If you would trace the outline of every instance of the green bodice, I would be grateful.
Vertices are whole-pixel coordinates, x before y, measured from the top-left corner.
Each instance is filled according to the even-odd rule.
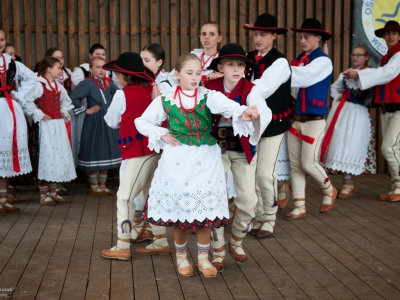
[[[194,112],[185,112],[182,108],[175,105],[171,105],[171,102],[162,97],[163,108],[168,115],[170,129],[170,133],[175,136],[182,143],[190,146],[211,145],[215,145],[217,142],[215,138],[211,136],[211,126],[212,116],[210,111],[206,104],[207,95],[205,95],[203,99],[200,100]]]

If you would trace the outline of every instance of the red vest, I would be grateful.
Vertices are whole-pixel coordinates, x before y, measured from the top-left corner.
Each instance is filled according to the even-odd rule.
[[[229,93],[229,99],[233,100],[242,105],[247,105],[247,96],[250,92],[254,85],[243,77],[237,84],[233,90]],[[250,164],[252,160],[256,153],[255,146],[251,145],[249,141],[249,137],[241,136],[240,139],[242,146],[248,162]],[[223,77],[210,81],[206,81],[205,86],[208,89],[217,91],[222,92],[224,95],[225,93],[223,81]],[[213,115],[212,126],[212,133],[215,134],[218,129],[218,125],[221,117],[221,115]]]
[[[379,85],[375,87],[375,95],[374,102],[377,104],[381,104],[400,103],[400,73],[393,80],[383,85]],[[397,53],[400,52],[400,41],[388,51],[386,55],[381,58],[380,62],[380,66],[386,65],[391,58]]]
[[[121,117],[120,132],[120,137],[118,141],[118,146],[121,150],[122,160],[126,159],[144,156],[154,153],[156,153],[148,148],[148,138],[140,134],[136,128],[134,120],[142,115],[152,101],[151,95],[153,87],[150,82],[146,88],[140,85],[132,85],[123,88],[124,95],[125,93],[126,109]]]
[[[36,99],[35,101],[39,109],[40,109],[44,112],[43,113],[49,116],[53,119],[61,119],[64,117],[63,116],[60,110],[61,109],[60,98],[61,90],[56,93],[55,93],[47,89],[45,84],[41,83],[43,87],[43,93],[41,97]]]

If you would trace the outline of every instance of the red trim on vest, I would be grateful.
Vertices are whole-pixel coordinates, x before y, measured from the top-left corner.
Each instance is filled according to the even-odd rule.
[[[305,113],[307,109],[306,100],[306,89],[304,88],[300,88],[299,93],[300,93],[301,105],[301,112]],[[304,54],[300,60],[299,61],[295,60],[292,60],[291,62],[291,66],[299,66],[302,64],[306,65],[310,63],[310,61],[308,55]],[[318,106],[323,106],[323,102],[321,101],[317,101],[322,103],[322,105],[319,104],[321,103],[318,103]],[[317,104],[317,102],[316,102],[312,104]],[[318,100],[314,100],[312,101],[316,101]]]

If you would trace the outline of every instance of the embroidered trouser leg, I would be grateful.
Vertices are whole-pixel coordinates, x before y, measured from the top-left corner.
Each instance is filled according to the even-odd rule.
[[[293,199],[305,199],[305,173],[307,173],[323,188],[329,187],[330,183],[326,181],[327,175],[324,169],[319,162],[319,154],[321,145],[325,132],[325,127],[326,123],[325,120],[318,120],[314,121],[300,122],[295,121],[292,125],[297,131],[303,135],[311,137],[315,139],[312,145],[302,140],[290,133],[288,135],[288,146],[291,170],[291,181],[293,192]]]
[[[255,207],[257,203],[257,196],[255,190],[255,176],[257,160],[257,156],[255,156],[249,166],[245,154],[232,151],[227,151],[227,153],[222,155],[222,159],[225,172],[230,168],[232,172],[237,195],[234,199],[236,210],[232,225],[232,234],[240,238],[244,237],[251,229],[252,220],[255,215]]]
[[[283,138],[284,134],[271,137],[261,138],[257,146],[257,158],[256,181],[256,192],[258,199],[256,207],[256,217],[257,221],[261,221],[266,220],[266,214],[275,214],[277,210],[277,206],[274,207],[274,201],[277,200],[277,182],[276,169],[279,151]]]
[[[126,168],[121,181],[117,195],[117,220],[118,238],[122,239],[129,240],[131,236],[132,224],[132,220],[134,219],[135,207],[134,198],[142,191],[145,200],[147,198],[153,175],[160,157],[160,154],[152,154],[146,156],[128,159],[126,164]]]
[[[381,149],[382,153],[388,164],[392,180],[400,180],[400,111],[396,111],[398,112],[381,114],[381,118],[382,134],[383,137]]]

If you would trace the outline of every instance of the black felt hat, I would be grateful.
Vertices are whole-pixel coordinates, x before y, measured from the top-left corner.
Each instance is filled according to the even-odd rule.
[[[321,35],[322,40],[325,41],[329,40],[331,38],[331,34],[323,29],[321,22],[314,18],[307,18],[302,24],[300,28],[293,28],[293,27],[290,29],[296,32],[308,32],[313,33],[319,35]]]
[[[230,43],[225,45],[220,49],[218,57],[213,60],[208,68],[209,70],[213,70],[219,72],[217,66],[220,62],[222,59],[226,59],[242,61],[246,63],[247,67],[259,64],[252,62],[247,59],[246,53],[243,48],[239,45],[234,43]]]
[[[132,75],[146,80],[151,82],[155,82],[155,74],[151,70],[144,66],[143,61],[139,54],[132,52],[124,52],[119,56],[117,60],[114,60],[107,63],[102,67],[103,69],[121,73]]]
[[[393,20],[389,20],[385,25],[384,28],[383,28],[376,30],[375,31],[375,35],[378,37],[382,38],[385,31],[398,31],[400,34],[400,26],[398,22]]]
[[[270,14],[266,13],[259,15],[256,20],[254,26],[252,26],[248,24],[243,25],[243,28],[251,30],[255,30],[266,31],[275,32],[278,34],[282,34],[287,33],[288,29],[284,27],[278,27],[277,21],[276,17]]]

